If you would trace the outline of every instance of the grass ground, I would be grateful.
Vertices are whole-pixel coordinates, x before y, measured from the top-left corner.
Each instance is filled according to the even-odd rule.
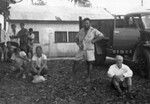
[[[127,97],[120,98],[116,96],[116,92],[110,88],[109,80],[106,74],[108,67],[106,66],[94,68],[92,72],[92,78],[95,80],[89,83],[85,82],[86,70],[85,63],[81,63],[77,65],[79,70],[77,74],[78,79],[78,83],[73,82],[71,79],[71,74],[72,64],[73,62],[69,60],[67,61],[63,60],[59,61],[60,60],[54,61],[54,60],[48,62],[49,70],[49,76],[47,77],[47,81],[41,83],[35,84],[23,79],[17,79],[5,71],[10,67],[5,63],[1,63],[0,66],[0,70],[1,74],[0,75],[1,79],[0,84],[0,104],[150,104],[150,81],[142,78],[136,75],[134,75],[133,80],[133,89],[135,93],[134,96],[135,98],[131,100]]]

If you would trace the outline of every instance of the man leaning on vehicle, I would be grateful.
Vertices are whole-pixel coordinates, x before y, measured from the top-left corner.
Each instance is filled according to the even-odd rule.
[[[79,33],[76,38],[76,42],[79,48],[79,52],[76,55],[76,60],[74,61],[73,70],[73,76],[75,76],[77,69],[75,68],[77,65],[77,61],[84,60],[86,60],[87,64],[87,70],[88,76],[87,81],[90,81],[91,77],[90,72],[92,71],[93,67],[93,63],[95,60],[95,50],[94,43],[96,43],[98,41],[103,39],[104,37],[104,35],[99,31],[91,26],[91,22],[89,18],[85,18],[83,21],[83,27],[79,32]]]

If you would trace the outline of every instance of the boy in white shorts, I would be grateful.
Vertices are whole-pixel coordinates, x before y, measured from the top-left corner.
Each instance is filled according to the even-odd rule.
[[[76,37],[76,42],[79,47],[79,51],[76,55],[76,58],[74,62],[73,69],[73,76],[74,78],[77,71],[75,67],[76,67],[78,61],[85,60],[87,61],[87,70],[88,76],[87,81],[90,81],[90,72],[93,68],[93,63],[95,60],[95,50],[94,43],[104,38],[103,34],[99,31],[96,29],[92,27],[91,28],[90,20],[89,18],[85,18],[83,21],[83,27],[79,32],[79,33]]]

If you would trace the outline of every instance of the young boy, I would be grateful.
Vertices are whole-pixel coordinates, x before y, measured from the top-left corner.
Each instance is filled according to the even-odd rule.
[[[33,56],[32,59],[32,68],[31,73],[33,76],[38,75],[42,75],[43,76],[47,74],[47,59],[46,55],[43,54],[42,47],[41,46],[37,46],[36,48],[36,52]]]
[[[26,64],[28,60],[27,57],[26,53],[24,51],[20,51],[19,47],[18,49],[17,47],[14,51],[14,52],[11,57],[13,67],[12,65],[12,67],[13,71],[18,72],[16,77],[18,77],[23,76],[21,77],[25,78],[25,74],[27,70],[26,69],[27,64]]]
[[[28,56],[30,59],[33,55],[33,47],[34,41],[35,35],[34,37],[33,29],[31,27],[29,30],[28,39],[28,43],[27,50]]]

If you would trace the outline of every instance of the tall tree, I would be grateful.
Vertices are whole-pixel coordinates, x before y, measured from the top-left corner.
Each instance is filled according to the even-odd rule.
[[[10,13],[9,11],[10,7],[9,4],[14,4],[22,1],[24,0],[0,0],[0,15],[1,13],[4,17],[4,29],[6,29],[6,21],[9,17]]]
[[[71,0],[71,2],[73,2],[77,5],[83,7],[91,7],[92,5],[90,1],[88,0]]]
[[[4,14],[9,15],[9,11],[10,7],[9,4],[14,4],[22,1],[24,0],[0,0],[0,14]]]

